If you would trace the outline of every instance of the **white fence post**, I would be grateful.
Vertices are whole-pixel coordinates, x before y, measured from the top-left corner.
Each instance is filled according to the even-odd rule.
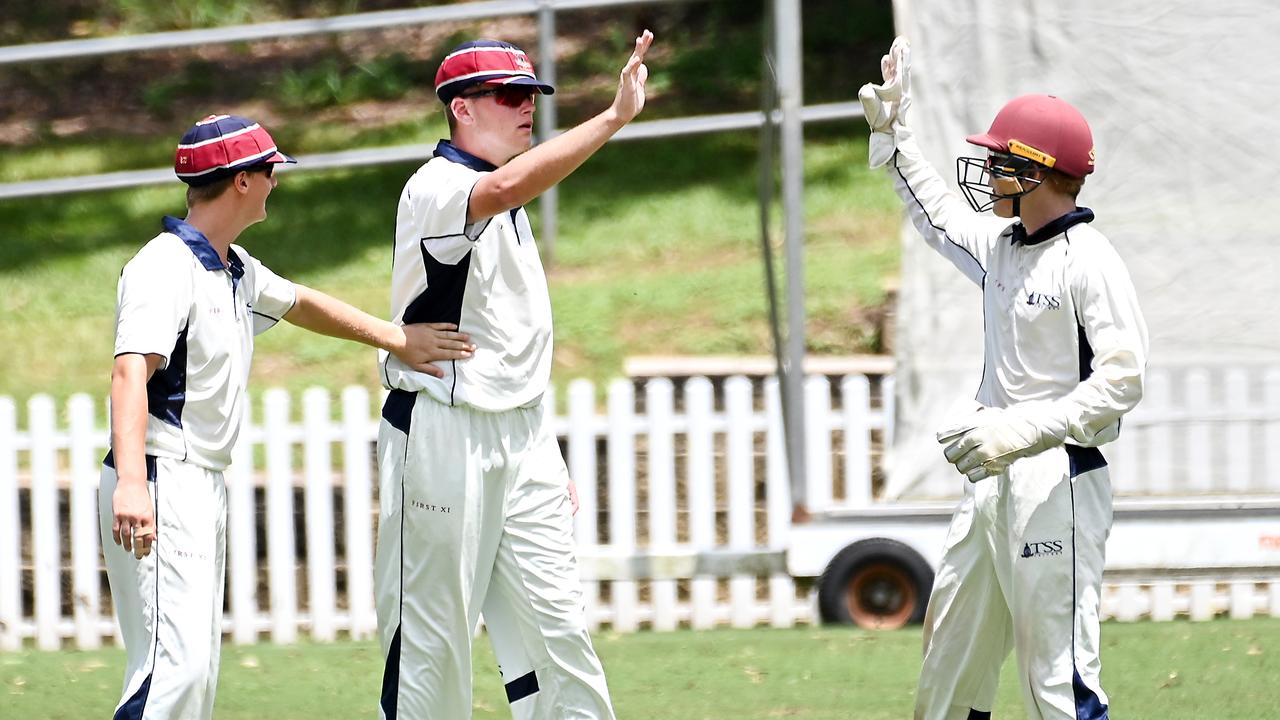
[[[1229,618],[1234,619],[1249,619],[1254,616],[1256,596],[1255,583],[1250,580],[1237,580],[1232,582],[1229,587]]]
[[[806,416],[805,429],[807,434],[804,450],[807,454],[806,470],[807,468],[808,507],[810,511],[820,512],[829,509],[833,503],[833,489],[830,416],[831,411],[830,384],[824,376],[809,376],[804,384]]]
[[[94,402],[87,394],[76,394],[69,400],[68,407],[70,430],[70,468],[71,474],[70,497],[70,536],[73,566],[72,599],[76,644],[79,649],[93,649],[99,647],[101,640],[99,624],[101,613],[99,571],[99,532],[97,490],[99,475],[95,459],[98,446],[94,438]]]
[[[373,593],[373,547],[371,466],[369,450],[370,397],[363,387],[353,386],[345,389],[342,394],[343,451],[345,480],[343,495],[344,508],[348,606],[350,610],[350,633],[353,639],[363,639],[372,636],[377,627]]]
[[[727,428],[726,451],[726,463],[728,475],[727,496],[729,528],[729,549],[736,551],[749,551],[754,549],[754,465],[753,390],[750,379],[740,376],[727,378],[724,384]],[[734,574],[730,581],[731,625],[738,628],[753,627],[756,619],[755,577]]]
[[[236,644],[254,643],[258,635],[258,609],[257,598],[258,574],[254,469],[253,464],[253,435],[256,430],[252,424],[251,402],[245,402],[239,439],[232,450],[232,461],[225,474],[228,500],[227,543],[232,640]]]
[[[1191,583],[1190,594],[1190,619],[1194,621],[1207,621],[1213,619],[1215,612],[1214,602],[1215,588],[1213,582],[1202,580]]]
[[[1247,492],[1253,485],[1252,422],[1236,420],[1224,424],[1223,429],[1226,434],[1224,447],[1226,476],[1225,481],[1226,488],[1232,492]],[[1251,399],[1249,387],[1250,376],[1245,368],[1230,368],[1226,371],[1224,383],[1225,399],[1224,408],[1230,416],[1237,417],[1248,413],[1251,407]]]
[[[1175,587],[1172,581],[1161,581],[1152,584],[1150,591],[1151,597],[1151,607],[1150,616],[1153,621],[1169,621],[1174,619],[1175,615],[1174,601],[1175,597]]]
[[[37,646],[43,650],[59,649],[60,644],[59,623],[61,619],[61,551],[57,467],[57,453],[55,443],[55,407],[52,398],[46,395],[35,395],[28,403],[29,426],[31,430],[31,504],[35,610]]]
[[[1213,446],[1212,427],[1209,423],[1202,421],[1192,421],[1187,424],[1184,449],[1190,489],[1196,493],[1207,493],[1212,491],[1215,484],[1214,467],[1212,457]],[[1189,417],[1197,417],[1213,411],[1213,403],[1211,395],[1210,377],[1207,371],[1198,368],[1187,371],[1185,379],[1185,406]]]
[[[1263,477],[1264,482],[1269,474],[1273,477],[1280,472],[1280,419],[1272,419],[1265,422],[1262,428],[1263,467],[1266,472]],[[1263,396],[1266,407],[1271,408],[1280,408],[1280,368],[1269,368],[1263,376]],[[1272,484],[1273,492],[1277,481],[1273,480]],[[1280,615],[1279,609],[1276,615]]]
[[[335,618],[335,538],[333,505],[334,477],[331,453],[331,417],[329,391],[314,386],[303,393],[305,508],[304,522],[306,534],[307,596],[311,620],[311,633],[313,640],[332,641],[336,636]]]
[[[673,433],[674,415],[674,390],[671,380],[657,377],[646,384],[646,412],[649,420],[648,447],[648,485],[649,545],[651,552],[668,553],[674,550],[676,542],[676,507],[675,458]],[[672,579],[654,579],[651,584],[653,612],[653,629],[658,630],[674,630],[677,626],[677,602],[676,581]]]
[[[841,381],[841,392],[843,400],[844,436],[844,484],[845,502],[852,507],[867,507],[872,502],[870,435],[870,382],[865,375],[848,375]]]
[[[594,385],[587,379],[575,379],[568,386],[568,462],[570,474],[578,493],[579,509],[574,519],[576,544],[596,547],[599,543],[598,528],[598,473],[595,392]],[[597,580],[583,581],[583,599],[589,628],[594,630],[599,626],[600,584]]]
[[[773,550],[785,551],[788,546],[792,508],[788,470],[786,461],[779,384],[776,377],[769,377],[764,384],[764,394],[766,417],[766,468],[767,484],[766,515],[768,539],[768,547]],[[795,620],[795,585],[793,579],[785,573],[775,573],[769,578],[770,625],[774,627],[792,627]]]
[[[609,425],[608,444],[608,472],[609,544],[616,553],[626,556],[634,553],[636,545],[635,421],[634,410],[634,388],[630,381],[620,379],[610,383],[608,402]],[[611,590],[614,612],[612,628],[620,632],[629,632],[638,629],[638,594],[635,580],[613,580]]]
[[[267,478],[266,482],[268,565],[271,629],[273,641],[289,645],[296,640],[298,629],[296,583],[296,555],[294,537],[292,443],[289,434],[289,394],[281,389],[271,389],[265,395],[264,429],[267,458]]]
[[[0,397],[0,650],[17,651],[22,647],[22,633],[20,627],[22,619],[21,594],[22,583],[20,559],[21,536],[16,439],[17,432],[15,403],[8,397]]]
[[[1189,480],[1184,466],[1175,474],[1174,456],[1175,448],[1172,436],[1173,430],[1168,424],[1158,423],[1143,429],[1146,442],[1141,482],[1130,488],[1124,488],[1131,492],[1147,492],[1155,494],[1167,494],[1186,487]],[[1151,417],[1159,417],[1172,407],[1172,382],[1169,373],[1157,370],[1148,373],[1140,412]]]
[[[689,503],[689,541],[696,552],[714,548],[716,544],[715,523],[715,505],[714,438],[712,426],[712,416],[714,408],[714,389],[711,381],[704,377],[695,377],[688,380],[685,386],[685,406],[688,419],[688,435],[687,482]],[[715,625],[716,578],[703,575],[692,578],[690,586],[691,613],[690,624],[695,629],[708,629]]]

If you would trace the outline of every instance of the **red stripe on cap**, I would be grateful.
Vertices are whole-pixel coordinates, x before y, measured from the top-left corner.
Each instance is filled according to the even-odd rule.
[[[436,85],[437,89],[451,82],[484,74],[534,76],[534,69],[526,54],[516,49],[501,47],[473,47],[457,52],[445,59],[437,72]]]
[[[178,148],[175,164],[175,169],[180,176],[196,176],[216,169],[234,167],[257,158],[261,161],[275,151],[274,141],[264,129],[259,127],[247,132],[238,134],[228,138],[221,138],[217,141],[204,143],[192,148]]]

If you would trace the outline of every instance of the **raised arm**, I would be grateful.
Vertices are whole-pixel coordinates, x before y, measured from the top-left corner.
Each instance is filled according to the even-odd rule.
[[[450,323],[413,324],[401,326],[375,317],[332,296],[295,283],[296,301],[284,317],[289,323],[320,334],[358,342],[388,351],[414,369],[441,378],[444,373],[431,362],[470,358],[474,348],[467,334],[456,332],[457,326]]]
[[[899,37],[882,60],[883,84],[865,84],[858,94],[872,132],[869,141],[869,160],[872,167],[885,166],[914,226],[929,245],[953,263],[973,282],[980,284],[986,272],[990,248],[1011,221],[982,216],[972,210],[951,188],[924,156],[907,121],[907,112],[911,105],[910,80],[910,48],[905,38]]]
[[[543,142],[480,179],[471,193],[466,222],[473,223],[527,203],[558,183],[574,171],[642,110],[645,102],[645,88],[648,72],[643,60],[653,40],[653,34],[646,29],[636,40],[634,50],[620,75],[618,89],[613,103],[608,109],[560,135]]]

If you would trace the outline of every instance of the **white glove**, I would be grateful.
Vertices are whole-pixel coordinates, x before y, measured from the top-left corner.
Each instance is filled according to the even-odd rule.
[[[869,163],[872,168],[882,167],[891,159],[897,142],[896,135],[906,131],[905,116],[910,104],[910,46],[906,38],[900,35],[893,43],[888,54],[881,59],[883,85],[866,84],[859,90],[859,98],[864,110],[864,115],[872,131],[869,146]]]
[[[937,436],[939,442],[947,445],[943,454],[971,483],[1003,473],[1015,460],[1034,455],[1064,443],[1068,429],[1068,422],[1064,413],[1051,402],[1026,402],[1003,408],[984,408],[957,425],[940,431]]]

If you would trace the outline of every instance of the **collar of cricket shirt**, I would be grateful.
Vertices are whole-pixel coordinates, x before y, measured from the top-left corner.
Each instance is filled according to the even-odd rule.
[[[433,155],[442,157],[452,162],[460,163],[476,171],[487,172],[494,171],[498,167],[485,160],[460,149],[447,140],[439,140]]]
[[[200,261],[205,269],[210,271],[227,269],[220,256],[203,233],[185,221],[171,216],[164,216],[162,220],[163,230],[179,237]]]
[[[1077,224],[1092,222],[1095,218],[1094,212],[1090,208],[1078,207],[1076,209],[1061,216],[1051,221],[1034,232],[1028,234],[1021,223],[1015,223],[1012,227],[1012,235],[1011,239],[1014,244],[1022,244],[1028,246],[1033,246],[1053,238],[1065,232]]]

